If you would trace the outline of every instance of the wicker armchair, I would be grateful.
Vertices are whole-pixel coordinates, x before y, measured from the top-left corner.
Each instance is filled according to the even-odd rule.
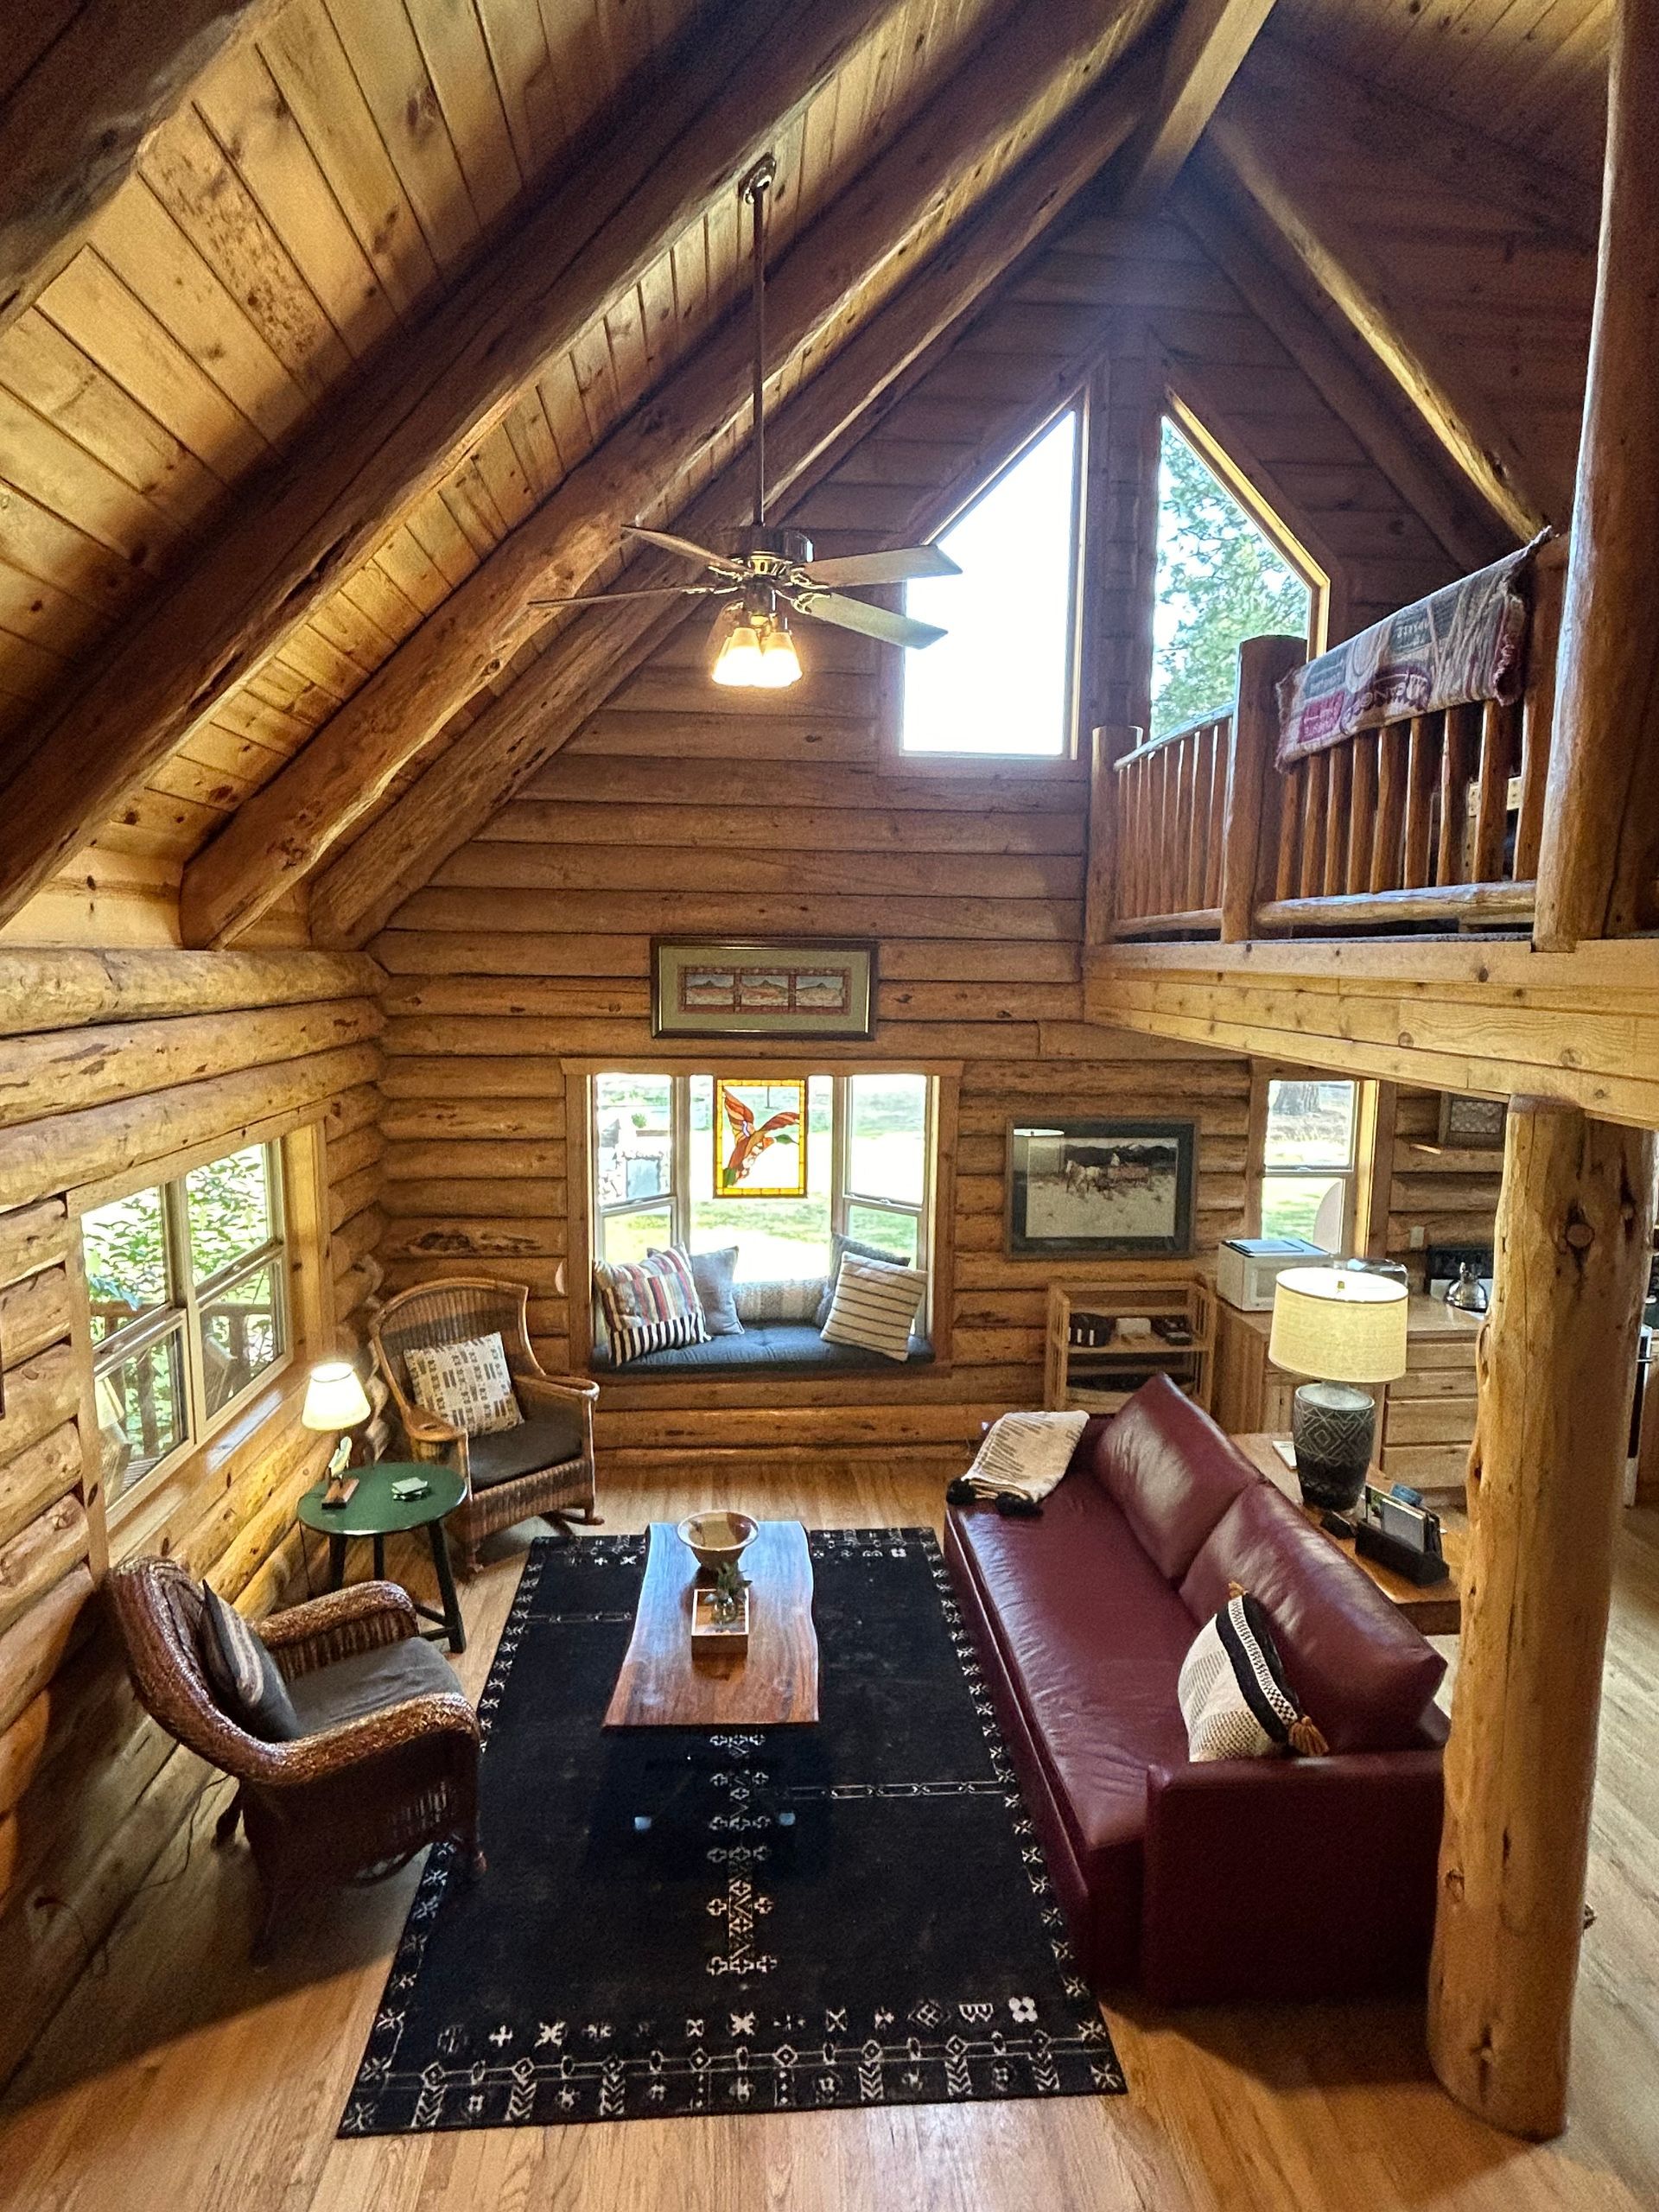
[[[487,1279],[457,1277],[418,1287],[389,1300],[370,1327],[372,1351],[389,1383],[413,1459],[441,1459],[451,1453],[467,1484],[467,1497],[448,1520],[459,1572],[468,1577],[476,1571],[478,1546],[487,1535],[537,1515],[596,1523],[593,1411],[599,1385],[582,1377],[545,1374],[530,1347],[526,1321],[528,1288]],[[473,1437],[418,1404],[410,1382],[404,1355],[411,1346],[442,1344],[499,1332],[514,1386],[526,1420],[520,1427],[494,1434]]]
[[[112,1568],[105,1585],[137,1693],[147,1710],[175,1739],[233,1777],[239,1787],[217,1827],[216,1842],[226,1843],[243,1822],[264,1889],[264,1912],[254,1943],[256,1956],[266,1948],[283,1906],[315,1883],[372,1879],[394,1871],[429,1843],[452,1840],[480,1869],[477,1829],[478,1721],[467,1699],[455,1692],[417,1694],[292,1741],[267,1742],[246,1733],[218,1706],[199,1656],[201,1586],[175,1562],[146,1555]],[[288,1682],[421,1634],[413,1603],[397,1585],[372,1580],[296,1606],[262,1621],[259,1631]]]

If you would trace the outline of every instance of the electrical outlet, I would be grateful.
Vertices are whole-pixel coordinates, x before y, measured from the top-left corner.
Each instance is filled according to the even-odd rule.
[[[1408,1232],[1408,1248],[1414,1251],[1423,1249],[1426,1244],[1426,1229],[1422,1224],[1414,1224],[1410,1226]]]

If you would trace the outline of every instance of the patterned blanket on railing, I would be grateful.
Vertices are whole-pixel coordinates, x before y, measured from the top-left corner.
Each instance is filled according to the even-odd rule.
[[[1276,759],[1281,770],[1358,732],[1401,718],[1478,700],[1513,701],[1521,692],[1529,600],[1529,564],[1550,533],[1544,531],[1528,546],[1388,617],[1287,676],[1277,688],[1281,721]]]

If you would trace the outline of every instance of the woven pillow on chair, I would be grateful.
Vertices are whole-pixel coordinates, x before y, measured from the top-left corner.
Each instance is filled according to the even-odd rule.
[[[415,1398],[423,1408],[464,1430],[470,1438],[518,1427],[524,1417],[514,1393],[501,1335],[498,1333],[438,1344],[410,1347],[404,1356]]]

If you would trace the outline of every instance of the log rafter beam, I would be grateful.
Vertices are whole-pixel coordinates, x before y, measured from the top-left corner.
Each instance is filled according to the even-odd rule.
[[[280,773],[250,799],[186,870],[181,909],[185,936],[192,944],[221,944],[244,931],[380,797],[404,766],[549,622],[536,597],[579,594],[598,582],[615,560],[620,521],[639,518],[720,442],[742,429],[749,416],[751,333],[741,309],[602,442],[396,651]],[[957,70],[923,111],[797,240],[769,284],[767,321],[774,362],[823,353],[868,288],[924,254],[969,178],[1038,136],[1051,117],[1107,74],[1135,20],[1135,9],[1067,3],[1011,22]],[[1144,99],[1143,71],[1134,71],[1116,97],[1115,117]]]
[[[22,313],[74,256],[99,212],[133,171],[150,135],[181,104],[192,83],[219,56],[272,11],[275,0],[83,0],[59,32],[0,101],[0,331]]]
[[[701,21],[616,130],[563,185],[528,211],[415,327],[393,334],[312,425],[260,470],[175,582],[124,625],[11,766],[0,810],[0,920],[15,914],[162,760],[294,632],[423,493],[497,423],[549,359],[565,350],[735,183],[780,128],[799,113],[889,11],[892,0],[823,0],[804,12],[771,0],[740,0],[711,26]]]
[[[1136,71],[1111,75],[1065,117],[976,219],[940,245],[915,276],[816,373],[767,430],[768,503],[780,508],[802,498],[892,404],[906,377],[985,300],[1128,137],[1148,86]],[[568,619],[555,643],[450,744],[405,793],[314,881],[310,913],[317,944],[361,944],[550,755],[554,754],[683,617],[645,603],[612,604]],[[674,528],[702,541],[741,522],[747,511],[748,465],[741,456],[674,518]],[[629,588],[683,582],[683,565],[651,556],[629,564]]]
[[[1454,386],[1414,339],[1385,277],[1344,226],[1335,221],[1265,149],[1276,143],[1272,115],[1239,87],[1211,124],[1205,140],[1230,198],[1250,211],[1262,243],[1298,285],[1328,301],[1363,345],[1446,456],[1497,517],[1519,538],[1529,537],[1551,518],[1527,479],[1526,460],[1477,394]]]
[[[1198,141],[1271,11],[1274,0],[1188,0],[1170,35],[1159,91],[1134,137],[1113,166],[1114,211],[1129,218],[1147,214],[1160,203]]]
[[[1437,448],[1431,451],[1421,423],[1403,421],[1397,392],[1381,389],[1381,380],[1356,364],[1301,296],[1256,246],[1226,206],[1227,181],[1203,147],[1177,188],[1173,209],[1267,328],[1279,340],[1300,370],[1459,567],[1469,570],[1484,565],[1503,551],[1507,537],[1484,503],[1471,498],[1461,473],[1443,465]]]

